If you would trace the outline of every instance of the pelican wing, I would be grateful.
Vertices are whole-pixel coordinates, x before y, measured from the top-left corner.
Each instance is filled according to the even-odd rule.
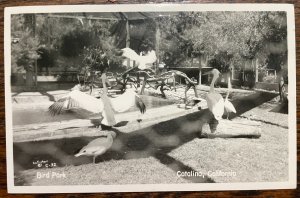
[[[232,90],[232,87],[230,77],[228,77],[228,88],[226,96],[224,102],[224,107],[226,111],[227,112],[231,112],[236,113],[236,110],[234,106],[228,99],[229,95]]]
[[[144,114],[146,111],[146,107],[144,103],[141,98],[137,95],[135,97],[135,101],[136,105],[139,109],[142,114]]]
[[[236,113],[236,110],[234,106],[230,101],[226,100],[225,99],[224,106],[224,107],[227,112],[231,112]]]
[[[70,97],[64,97],[66,98],[62,98],[58,100],[58,101],[54,103],[49,107],[49,111],[52,116],[54,116],[62,113],[62,109],[63,110],[65,106],[67,108],[65,109],[70,109],[76,107],[80,106],[79,105],[78,102]]]
[[[129,48],[124,48],[122,49],[123,53],[122,55],[127,58],[131,60],[136,61],[139,69],[143,70],[149,68],[151,68],[152,65],[157,59],[155,51],[153,50],[149,52],[145,56],[139,55],[133,50]]]
[[[146,109],[145,105],[139,96],[132,90],[126,90],[126,92],[119,96],[111,99],[111,103],[113,108],[116,112],[124,112],[135,106],[135,105],[140,109],[141,113],[143,113],[147,110]]]
[[[112,144],[112,139],[110,138],[107,137],[109,136],[101,136],[97,138],[88,143],[87,147],[88,145],[88,147],[99,146],[103,146],[107,147]]]
[[[122,55],[125,57],[135,61],[140,62],[141,59],[139,55],[133,50],[129,48],[124,48],[122,49],[123,53]]]
[[[157,59],[156,54],[154,50],[150,51],[149,53],[144,56],[142,56],[143,59],[146,64],[153,64]]]
[[[60,99],[49,107],[49,111],[53,116],[57,115],[61,113],[63,109],[80,108],[81,108],[93,113],[101,113],[103,110],[103,105],[104,107],[102,100],[100,100],[92,96],[77,90],[73,90],[75,91],[72,91],[66,96]]]
[[[214,93],[208,93],[207,96],[207,105],[209,109],[213,114],[216,120],[220,120],[222,117],[224,113],[224,100],[222,96],[220,94],[216,93],[212,92]]]
[[[156,55],[154,50],[151,51],[147,54],[144,56],[140,56],[140,60],[138,68],[142,70],[149,69],[151,69],[152,65],[157,59]]]

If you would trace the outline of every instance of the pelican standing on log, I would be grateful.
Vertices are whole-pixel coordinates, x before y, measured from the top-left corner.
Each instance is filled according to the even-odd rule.
[[[220,73],[217,69],[213,69],[212,71],[205,73],[208,74],[213,74],[213,78],[210,85],[210,90],[207,95],[206,97],[207,105],[209,110],[212,114],[213,116],[209,121],[208,123],[210,127],[211,132],[213,133],[217,130],[217,126],[219,122],[219,120],[221,120],[224,113],[224,100],[221,94],[215,92],[214,86],[216,81],[219,77]]]
[[[230,76],[228,76],[228,88],[226,96],[224,101],[224,105],[225,111],[227,115],[227,120],[228,118],[230,113],[236,113],[236,110],[234,106],[228,99],[229,95],[232,90],[232,84],[231,86]]]
[[[214,87],[216,81],[219,77],[220,73],[217,69],[214,69],[208,73],[213,73],[213,78],[210,85],[210,90],[206,97],[208,109],[211,111],[214,116],[215,119],[218,120],[222,119],[222,117],[224,113],[224,100],[221,94],[215,92]]]
[[[49,112],[54,116],[62,113],[62,110],[65,109],[80,108],[92,113],[101,113],[103,118],[101,124],[108,126],[113,126],[117,123],[115,119],[114,112],[124,112],[128,110],[132,107],[136,105],[139,109],[142,114],[146,112],[146,107],[144,103],[140,97],[136,94],[134,90],[130,89],[126,90],[123,94],[115,98],[109,98],[107,95],[107,89],[105,83],[105,72],[102,76],[102,78],[104,89],[103,93],[100,99],[98,99],[92,96],[78,90],[74,90],[56,102],[52,104],[49,108]]]

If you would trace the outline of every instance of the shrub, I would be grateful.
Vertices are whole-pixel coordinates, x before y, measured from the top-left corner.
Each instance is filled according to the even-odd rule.
[[[93,33],[90,31],[88,31],[77,28],[78,29],[73,30],[62,36],[61,41],[62,39],[61,48],[61,52],[63,56],[68,57],[75,57],[79,55],[85,47],[91,45],[93,42]]]

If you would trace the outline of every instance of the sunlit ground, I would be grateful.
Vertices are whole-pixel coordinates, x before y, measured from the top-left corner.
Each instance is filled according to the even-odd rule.
[[[196,136],[200,113],[195,113],[175,119],[144,128],[137,129],[131,134],[123,134],[117,131],[117,136],[111,149],[104,155],[97,158],[96,165],[92,163],[92,157],[81,157],[77,158],[73,156],[81,147],[91,140],[91,137],[82,137],[52,141],[31,142],[14,144],[15,156],[15,185],[35,185],[114,184],[174,183],[233,182],[276,182],[288,180],[288,115],[276,111],[278,104],[275,98],[243,113],[234,119],[250,119],[261,123],[261,137],[257,139],[248,139],[244,138],[228,139],[219,138],[213,139],[200,139]],[[33,161],[45,159],[58,164],[55,168],[33,168],[29,161]],[[203,177],[178,177],[177,172],[197,171],[206,175]],[[41,179],[37,175],[44,173],[66,175],[60,178],[54,177]],[[231,176],[218,176],[218,171],[231,173]],[[238,93],[232,97],[238,97]],[[22,160],[28,162],[22,164]],[[244,97],[244,93],[239,96]]]

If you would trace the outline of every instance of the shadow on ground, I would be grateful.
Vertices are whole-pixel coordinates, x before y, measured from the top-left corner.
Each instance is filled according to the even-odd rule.
[[[256,107],[261,105],[266,102],[271,100],[278,96],[279,95],[275,93],[265,92],[260,92],[258,91],[253,94],[249,95],[245,97],[239,98],[235,100],[231,101],[235,107],[237,112],[236,114],[231,114],[228,119],[232,119],[239,116],[244,113]]]
[[[152,126],[138,129],[130,133],[123,133],[117,129],[112,129],[117,133],[117,137],[114,141],[112,148],[103,155],[96,159],[96,163],[111,160],[122,160],[142,158],[146,158],[152,156],[159,160],[163,164],[176,172],[179,171],[194,171],[192,168],[177,160],[168,155],[168,153],[186,143],[196,138],[203,124],[208,122],[212,118],[212,114],[207,109],[170,120],[164,122],[160,122]],[[62,167],[68,165],[79,165],[92,163],[91,157],[81,157],[77,158],[73,156],[81,148],[96,137],[87,137],[78,137],[39,141],[14,143],[13,149],[14,155],[14,166],[16,175],[20,171],[29,169],[38,168],[32,163],[41,160],[48,160],[49,163],[54,162],[57,166]],[[276,94],[258,92],[248,96],[232,101],[237,110],[237,116],[263,103],[268,101],[277,96]],[[214,181],[207,177],[188,177],[188,179],[195,183],[210,183]]]
[[[49,101],[53,101],[54,102],[55,101],[55,97],[54,96],[50,94],[45,91],[40,91],[41,94],[48,97],[49,99]]]
[[[269,112],[272,112],[286,114],[288,114],[288,102],[282,102],[284,103],[280,103],[274,108]]]

